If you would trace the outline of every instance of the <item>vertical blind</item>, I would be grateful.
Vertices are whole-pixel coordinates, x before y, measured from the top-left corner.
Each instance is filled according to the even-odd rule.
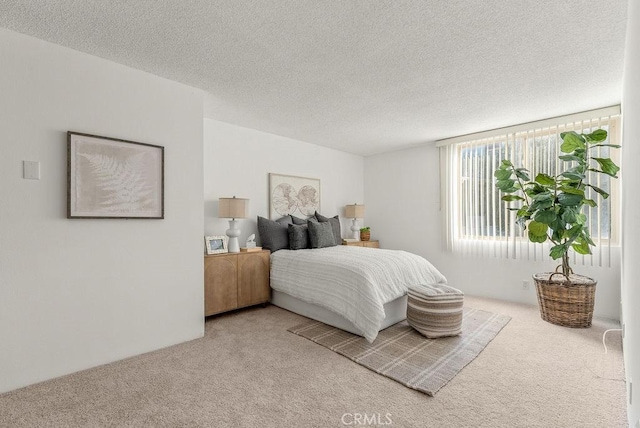
[[[501,193],[495,186],[494,172],[503,159],[508,159],[516,166],[528,169],[532,178],[541,172],[554,176],[571,167],[572,163],[559,160],[561,140],[560,133],[571,131],[587,134],[596,129],[604,129],[608,131],[607,143],[620,144],[620,107],[616,106],[598,110],[440,141],[436,144],[440,147],[442,221],[445,232],[445,245],[449,250],[470,255],[545,261],[550,260],[549,253],[550,243],[539,244],[530,242],[520,226],[515,224],[515,213],[506,209],[511,205],[501,200]],[[611,246],[617,244],[619,221],[619,183],[616,179],[589,171],[589,179],[592,184],[607,191],[611,196],[604,201],[589,187],[586,196],[597,201],[598,207],[585,206],[584,212],[588,217],[590,234],[597,247],[592,247],[593,255],[572,255],[574,263],[601,266],[611,266]],[[594,156],[612,158],[615,162],[619,151],[608,147],[598,147]]]

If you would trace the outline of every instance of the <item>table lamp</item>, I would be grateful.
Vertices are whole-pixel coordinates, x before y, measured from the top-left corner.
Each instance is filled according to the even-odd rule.
[[[357,225],[357,218],[364,218],[365,206],[363,205],[354,204],[352,205],[346,205],[346,218],[352,218],[352,223],[351,230],[353,233],[353,238],[358,239],[359,237],[359,228]]]
[[[232,218],[229,221],[229,228],[226,232],[226,234],[229,238],[228,247],[228,252],[232,253],[236,253],[240,252],[240,248],[238,238],[241,232],[238,226],[238,222],[236,219],[246,218],[248,210],[248,199],[233,197],[231,198],[219,198],[219,218]]]

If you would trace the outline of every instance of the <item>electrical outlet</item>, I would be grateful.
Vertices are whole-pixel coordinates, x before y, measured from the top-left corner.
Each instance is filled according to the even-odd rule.
[[[525,290],[529,290],[530,286],[530,284],[528,280],[524,280],[523,282],[522,280],[522,288]]]
[[[632,378],[629,378],[629,405],[632,405],[633,393],[633,387]]]

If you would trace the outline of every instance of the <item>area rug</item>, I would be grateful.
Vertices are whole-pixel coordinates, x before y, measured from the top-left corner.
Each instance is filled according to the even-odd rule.
[[[427,339],[403,321],[380,332],[373,343],[368,343],[364,338],[327,325],[320,322],[311,320],[291,328],[288,330],[342,355],[367,368],[394,380],[408,387],[432,396],[452,379],[459,371],[476,358],[510,320],[509,316],[464,307],[462,332],[461,336],[433,339]]]

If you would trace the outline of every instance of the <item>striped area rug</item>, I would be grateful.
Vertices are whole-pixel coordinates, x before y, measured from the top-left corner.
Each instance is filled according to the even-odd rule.
[[[380,332],[375,341],[370,344],[364,338],[324,324],[320,322],[311,320],[287,330],[336,352],[367,368],[392,379],[408,387],[432,396],[445,385],[463,368],[477,356],[511,319],[509,316],[464,307],[462,332],[460,336],[432,339],[428,339],[417,332],[404,321],[394,325]]]

